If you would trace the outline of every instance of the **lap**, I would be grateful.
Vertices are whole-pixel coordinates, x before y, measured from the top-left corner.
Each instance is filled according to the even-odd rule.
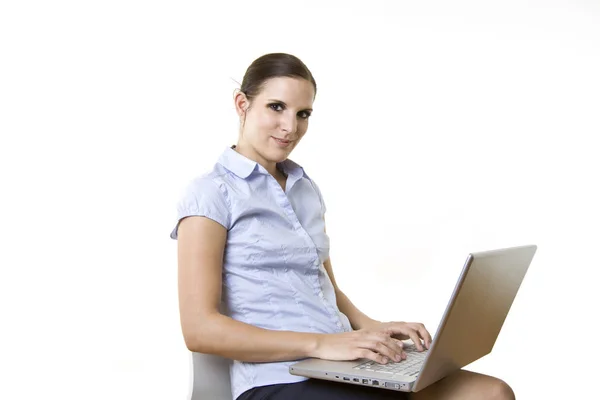
[[[409,393],[398,392],[389,390],[335,382],[316,379],[308,379],[308,380],[296,383],[282,384],[264,386],[251,389],[239,396],[237,400],[400,400],[409,399]]]
[[[455,372],[422,390],[411,395],[411,400],[460,400],[483,399],[508,400],[514,400],[515,396],[513,390],[507,383],[500,379],[494,377],[473,372],[466,370],[459,370]]]

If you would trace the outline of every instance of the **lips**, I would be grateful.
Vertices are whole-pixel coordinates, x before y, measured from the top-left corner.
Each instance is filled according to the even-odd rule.
[[[272,137],[279,146],[285,147],[289,145],[289,144],[293,142],[289,140],[280,139],[275,137]]]

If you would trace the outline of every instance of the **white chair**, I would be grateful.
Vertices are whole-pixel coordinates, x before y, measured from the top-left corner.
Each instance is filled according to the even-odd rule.
[[[193,367],[192,380],[191,400],[234,400],[230,386],[230,380],[229,369],[232,361],[219,356],[204,354],[202,353],[192,352],[192,363]]]

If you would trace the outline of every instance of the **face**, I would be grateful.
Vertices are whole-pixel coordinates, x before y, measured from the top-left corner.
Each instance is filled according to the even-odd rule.
[[[249,103],[243,94],[236,95],[236,107],[241,118],[241,132],[238,146],[245,151],[249,157],[264,165],[270,165],[285,160],[300,141],[308,129],[309,117],[312,111],[312,106],[315,93],[312,83],[305,79],[284,77],[270,78],[264,83],[262,91]],[[243,110],[249,106],[244,119]]]

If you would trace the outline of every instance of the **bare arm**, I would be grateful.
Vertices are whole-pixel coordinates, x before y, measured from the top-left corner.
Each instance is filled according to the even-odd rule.
[[[190,351],[219,355],[231,359],[249,362],[268,362],[292,360],[313,356],[319,344],[320,334],[266,330],[235,320],[219,313],[222,279],[222,264],[227,232],[223,226],[208,218],[195,216],[183,219],[179,225],[178,236],[178,286],[181,326],[186,345]]]
[[[391,322],[383,323],[369,317],[358,309],[350,300],[339,288],[335,280],[331,264],[331,260],[327,259],[324,263],[324,266],[334,287],[336,295],[336,300],[339,310],[347,316],[354,330],[369,329],[373,329],[377,330],[384,329],[392,331],[394,338],[404,340],[410,338],[416,346],[419,351],[423,350],[420,338],[424,340],[425,347],[429,348],[432,340],[431,336],[422,323]]]

